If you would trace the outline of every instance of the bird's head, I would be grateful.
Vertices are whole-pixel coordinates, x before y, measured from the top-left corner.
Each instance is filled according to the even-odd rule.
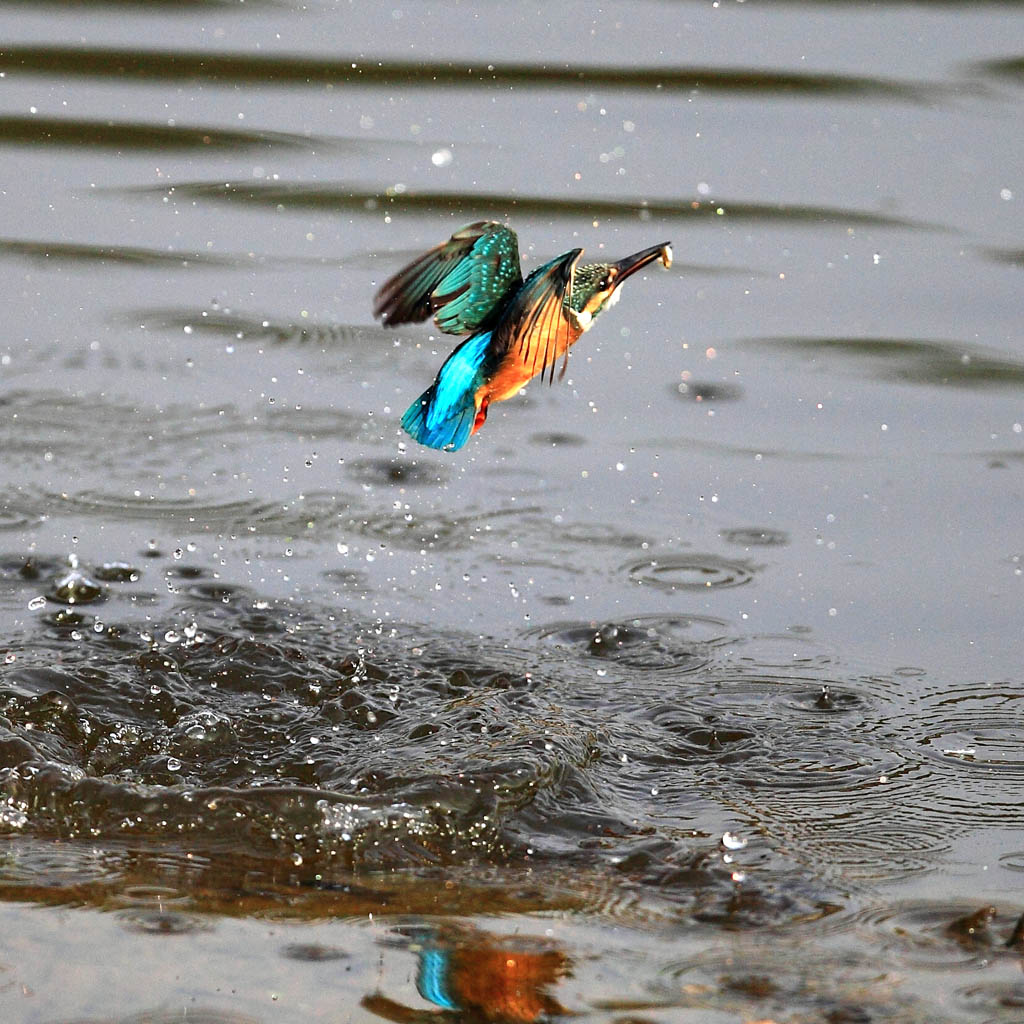
[[[568,316],[580,330],[585,331],[591,327],[595,318],[618,300],[620,287],[627,278],[659,258],[666,268],[672,265],[672,253],[670,243],[663,243],[637,252],[615,263],[587,264],[575,269],[571,293],[568,299]]]

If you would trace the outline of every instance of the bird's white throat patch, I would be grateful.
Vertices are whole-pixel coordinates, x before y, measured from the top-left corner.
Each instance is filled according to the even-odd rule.
[[[569,313],[574,326],[582,332],[586,332],[592,326],[593,320],[592,314],[585,310],[578,312],[570,308]]]
[[[578,312],[570,308],[568,312],[572,323],[579,330],[584,333],[590,329],[593,325],[594,319],[594,315],[586,309]],[[599,308],[598,313],[614,305],[619,301],[620,295],[619,288],[616,288]]]

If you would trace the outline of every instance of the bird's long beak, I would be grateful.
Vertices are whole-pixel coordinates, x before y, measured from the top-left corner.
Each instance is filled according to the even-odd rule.
[[[672,257],[671,243],[667,242],[647,248],[626,257],[614,264],[618,272],[616,279],[616,284],[621,284],[626,278],[655,261],[660,259],[666,268],[671,267]]]

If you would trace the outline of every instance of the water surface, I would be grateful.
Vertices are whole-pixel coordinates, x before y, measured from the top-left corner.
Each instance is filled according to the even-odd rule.
[[[1024,698],[1021,673],[1024,463],[1020,4],[631,2],[616,8],[196,1],[55,3],[0,3],[0,138],[4,328],[0,343],[0,999],[4,1021],[418,1021],[440,1012],[468,1020],[1009,1022],[1022,1013]],[[630,281],[621,302],[574,351],[564,385],[539,385],[491,411],[485,429],[456,455],[415,447],[397,423],[452,346],[425,325],[386,331],[370,319],[373,290],[412,256],[479,217],[510,220],[529,269],[573,246],[613,258],[671,238],[677,263]]]

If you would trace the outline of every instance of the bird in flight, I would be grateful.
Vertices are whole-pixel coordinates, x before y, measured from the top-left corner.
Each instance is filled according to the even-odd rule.
[[[615,262],[578,265],[583,249],[575,248],[538,267],[524,280],[521,270],[517,235],[509,227],[494,221],[480,221],[458,230],[448,240],[418,257],[384,283],[375,296],[374,314],[386,327],[425,320],[433,314],[436,326],[446,334],[467,336],[443,363],[433,384],[409,406],[402,419],[403,429],[421,445],[452,451],[459,449],[485,422],[490,403],[512,398],[534,375],[554,381],[556,365],[560,363],[559,380],[565,375],[569,350],[592,325],[599,314],[617,301],[624,280],[658,259],[668,268],[673,258],[669,242],[649,247]]]

